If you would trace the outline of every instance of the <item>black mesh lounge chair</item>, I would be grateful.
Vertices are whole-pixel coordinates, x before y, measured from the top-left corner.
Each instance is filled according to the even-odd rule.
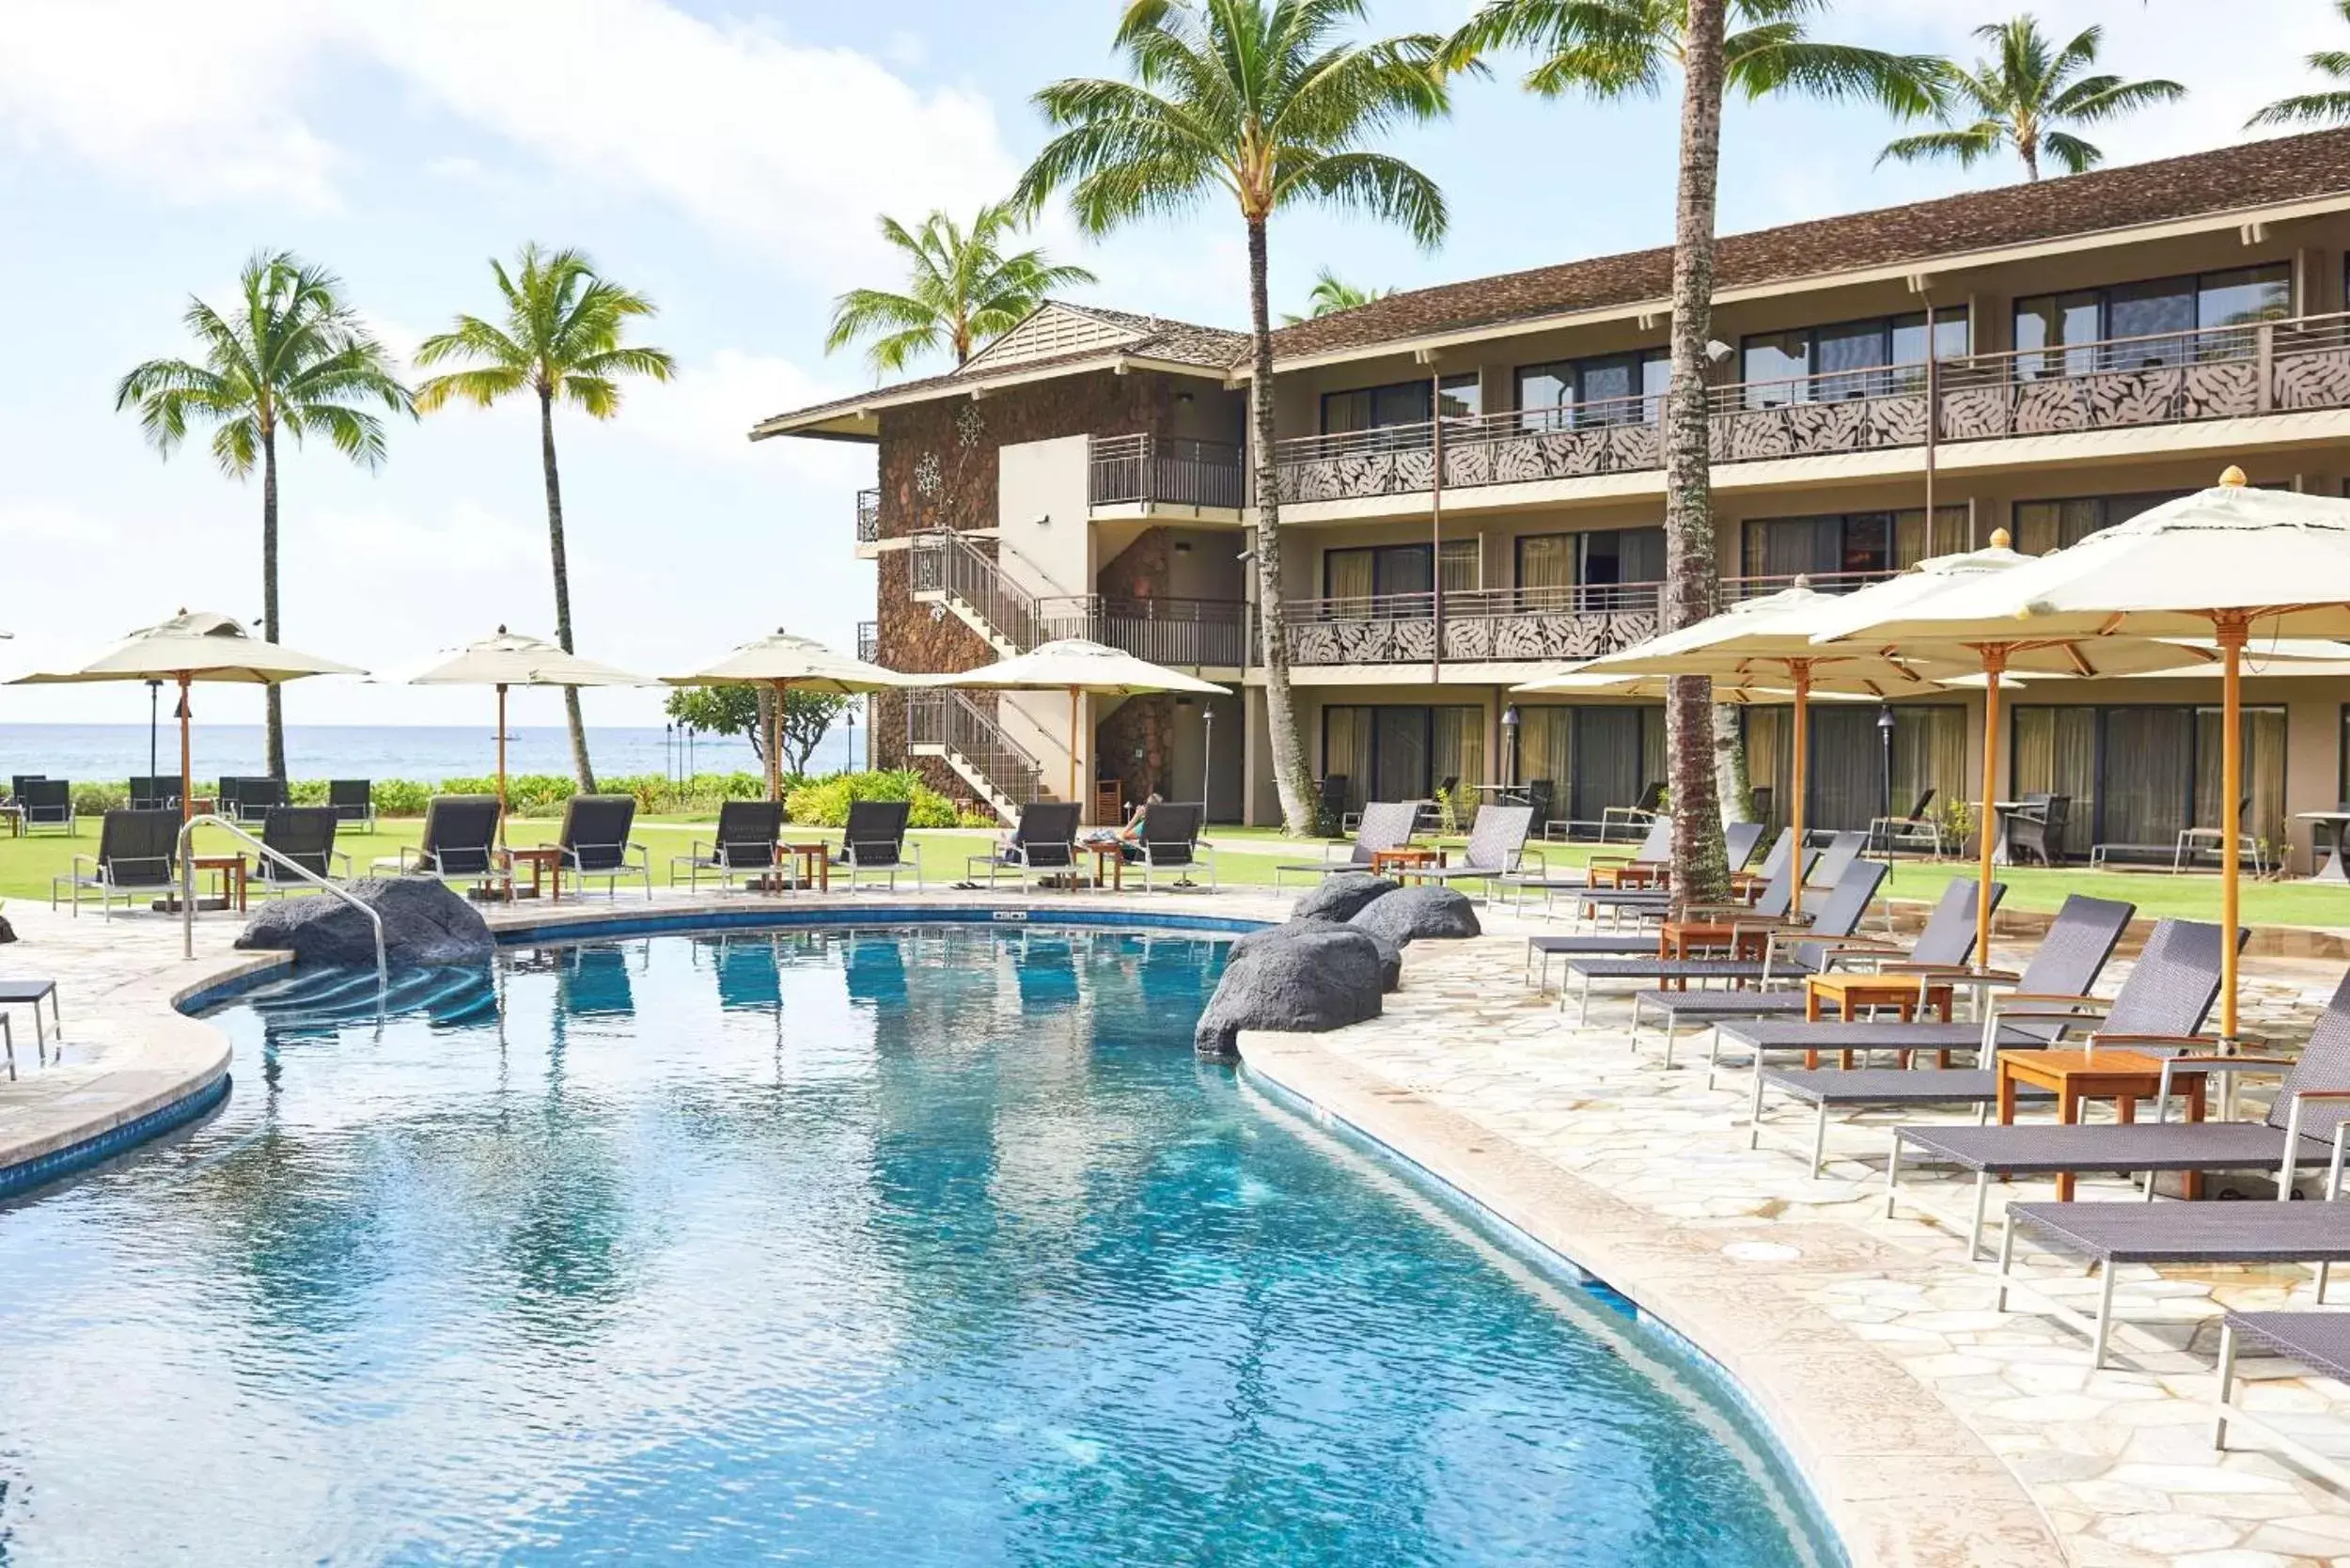
[[[419,844],[400,847],[396,856],[372,860],[370,870],[431,876],[442,880],[472,880],[510,885],[510,878],[497,867],[495,847],[499,812],[497,797],[488,794],[445,794],[430,799]]]
[[[118,809],[105,812],[96,856],[74,855],[70,873],[53,877],[52,909],[55,908],[60,892],[68,895],[75,917],[86,893],[96,895],[107,918],[117,899],[128,905],[139,899],[172,895],[175,890],[180,817],[177,811]]]
[[[1555,874],[1546,868],[1533,874],[1520,873],[1500,880],[1522,904],[1528,896],[1538,892],[1543,896],[1545,916],[1555,909],[1555,901],[1561,893],[1579,897],[1594,891],[1587,869],[1568,869]],[[1528,947],[1529,974],[1537,952],[1637,953],[1653,948],[1653,939],[1621,936],[1564,936],[1532,939],[1559,945],[1546,948]],[[1648,834],[1636,853],[1635,860],[1655,865],[1669,861],[1671,819],[1662,817],[1652,820]],[[1650,905],[1645,902],[1622,906],[1629,911],[1645,911]],[[1663,889],[1652,887],[1645,890],[1664,898]],[[1729,848],[1734,856],[1740,847],[1732,842]],[[1545,960],[1543,979],[1546,980],[1547,964]]]
[[[1662,811],[1665,788],[1663,780],[1652,780],[1642,789],[1634,805],[1603,808],[1600,822],[1602,842],[1606,841],[1614,829],[1640,827]]]
[[[1329,774],[1319,779],[1317,789],[1317,833],[1325,838],[1337,838],[1345,830],[1346,806],[1351,787],[1350,776],[1342,774]]]
[[[1825,968],[1914,976],[1919,988],[1915,1008],[1922,1011],[1935,979],[1965,968],[1976,943],[1976,883],[1955,878],[1945,889],[1912,949],[1905,950],[1888,941],[1851,936],[1828,949]],[[1636,1049],[1645,1017],[1661,1016],[1667,1035],[1666,1065],[1670,1066],[1675,1031],[1685,1022],[1704,1027],[1744,1017],[1802,1018],[1808,1013],[1812,987],[1809,977],[1800,988],[1774,990],[1693,991],[1687,989],[1645,991],[1635,996],[1632,1028]],[[1994,883],[1991,898],[1995,911],[2004,896],[2006,885]]]
[[[2330,1265],[2350,1261],[2350,1205],[2340,1201],[2163,1204],[2114,1203],[2028,1203],[2009,1206],[2003,1227],[1996,1309],[2006,1311],[2016,1242],[2026,1236],[2048,1249],[2089,1260],[2099,1267],[2101,1290],[2093,1317],[2042,1300],[2044,1314],[2090,1335],[2092,1371],[2104,1366],[2113,1321],[2112,1305],[2117,1265],[2138,1263],[2185,1267],[2307,1265],[2319,1270],[2318,1297],[2322,1303]],[[2323,1169],[2341,1146],[2339,1132],[2326,1139],[2309,1139],[2316,1152],[2309,1163]]]
[[[142,810],[180,810],[181,801],[181,782],[177,775],[159,776],[132,776],[128,782],[129,808]]]
[[[1775,915],[1784,915],[1792,902],[1793,884],[1783,874],[1794,848],[1793,830],[1782,829],[1762,865],[1750,871],[1733,868],[1732,897],[1759,904],[1766,895],[1776,900]],[[1626,918],[1661,919],[1674,901],[1670,890],[1661,886],[1631,888],[1593,888],[1575,899],[1577,917],[1595,919],[1605,912],[1618,924]],[[1751,829],[1755,839],[1746,844],[1746,858],[1750,859],[1761,831],[1759,824],[1738,824],[1740,829]],[[1808,876],[1817,863],[1817,855],[1807,852],[1805,863]],[[1669,855],[1668,841],[1660,858]],[[1656,819],[1667,823],[1669,832],[1669,819]]]
[[[1904,846],[1927,848],[1938,858],[1944,852],[1944,836],[1939,821],[1928,815],[1938,791],[1930,785],[1918,795],[1906,816],[1880,816],[1872,821],[1867,836],[1871,850],[1889,855]]]
[[[2224,1154],[2245,1147],[2242,1123],[2211,1123],[2215,1134],[2186,1139],[2171,1138],[2151,1124],[2140,1138],[2131,1125],[2011,1124],[2007,1125],[1908,1124],[1897,1127],[1888,1169],[1887,1212],[1892,1214],[1904,1156],[1961,1166],[1976,1175],[1975,1220],[1969,1244],[1979,1240],[1991,1179],[2025,1175],[2261,1168],[2280,1163],[2282,1145],[2273,1137],[2262,1144],[2263,1157],[2232,1166]],[[2230,1073],[2269,1064],[2270,1058],[2186,1055],[2217,1048],[2217,1038],[2200,1032],[2218,989],[2221,971],[2220,928],[2206,922],[2160,920],[2132,971],[2099,1018],[2096,1003],[2074,997],[2038,1008],[2029,996],[2009,997],[1989,1011],[1985,1027],[2031,1020],[2076,1032],[2087,1048],[2109,1046],[2191,1061],[2201,1071]],[[2239,948],[2249,932],[2238,929]]]
[[[28,834],[39,828],[58,828],[70,837],[76,833],[71,782],[68,780],[40,777],[28,777],[21,781],[15,792],[15,800],[21,811],[24,828]]]
[[[1538,839],[1547,839],[1549,822],[1557,805],[1557,790],[1555,778],[1536,778],[1525,785],[1524,803],[1532,808],[1533,814],[1530,826],[1530,836]]]
[[[1487,805],[1480,810],[1460,860],[1447,867],[1411,867],[1399,870],[1399,878],[1427,884],[1448,885],[1459,881],[1480,881],[1490,885],[1518,872],[1523,858],[1530,853],[1539,857],[1540,852],[1526,849],[1533,811],[1528,806]]]
[[[967,879],[977,881],[983,867],[988,885],[992,887],[1000,872],[1010,870],[1026,876],[1065,877],[1073,891],[1079,884],[1075,839],[1080,825],[1081,807],[1077,802],[1031,802],[1024,806],[1010,842],[992,855],[967,857]]]
[[[1154,890],[1156,876],[1172,871],[1174,887],[1197,886],[1192,872],[1204,868],[1211,891],[1216,886],[1217,875],[1213,851],[1198,841],[1205,808],[1198,803],[1160,802],[1146,805],[1138,829],[1140,841],[1127,848],[1142,870],[1146,891]]]
[[[216,782],[214,806],[216,813],[232,821],[236,820],[237,804],[247,779],[242,776],[221,776]]]
[[[556,847],[561,851],[561,871],[584,886],[590,879],[603,878],[608,894],[616,897],[619,880],[641,880],[648,900],[654,896],[648,851],[628,839],[638,805],[634,795],[574,795],[567,802]]]
[[[1326,858],[1319,864],[1277,864],[1274,869],[1275,886],[1279,887],[1284,873],[1307,875],[1318,878],[1342,870],[1369,870],[1375,851],[1404,847],[1410,841],[1418,808],[1410,802],[1377,802],[1367,804],[1357,825],[1351,851],[1344,859]]]
[[[2071,797],[2061,794],[2035,793],[2025,795],[2017,810],[2010,815],[2007,837],[2010,855],[2019,861],[2027,855],[2039,860],[2044,866],[2052,866],[2064,860],[2064,835],[2068,825]]]
[[[375,819],[371,779],[334,779],[328,785],[327,805],[335,810],[339,821],[359,823],[361,832],[374,832]]]
[[[1849,1023],[1765,1018],[1725,1020],[1716,1026],[1714,1063],[1726,1046],[1749,1052],[1757,1068],[1751,1147],[1759,1137],[1766,1092],[1781,1093],[1816,1107],[1815,1156],[1829,1110],[1990,1104],[1997,1088],[1984,1053],[1986,1040],[1996,1048],[2044,1046],[2060,1037],[2070,1015],[1998,1022],[1989,1016],[1996,1009],[1987,1003],[1977,1022],[1865,1020]],[[2042,1007],[2056,1006],[2059,998],[2087,998],[2136,910],[2131,903],[2072,895],[2062,905],[2026,968],[2013,978],[1978,965],[1947,977],[1954,986],[2009,984]],[[1854,1068],[1855,1053],[1945,1054],[1955,1051],[1974,1052],[1982,1065],[1975,1069]],[[1810,1058],[1832,1050],[1841,1056],[1841,1069],[1769,1067],[1768,1057],[1801,1052]]]
[[[873,801],[852,802],[845,825],[843,846],[832,863],[847,869],[851,891],[869,876],[895,891],[899,873],[911,870],[916,890],[922,886],[919,847],[907,844],[906,838],[911,808],[910,801]]]
[[[2223,1316],[2217,1371],[2213,1443],[2215,1450],[2227,1450],[2230,1426],[2241,1426],[2308,1469],[2350,1489],[2350,1467],[2339,1458],[2321,1453],[2264,1418],[2233,1403],[2239,1352],[2246,1344],[2298,1363],[2315,1373],[2340,1381],[2350,1381],[2350,1313],[2317,1311],[2228,1312]],[[2329,1265],[2320,1263],[2321,1278]]]
[[[1593,980],[1643,980],[1681,986],[1707,983],[1762,986],[1793,981],[1824,970],[1832,950],[1854,933],[1881,886],[1888,868],[1879,861],[1856,860],[1805,924],[1790,927],[1766,920],[1733,920],[1730,945],[1735,953],[1754,935],[1765,943],[1762,959],[1574,958],[1568,964],[1568,974],[1580,981],[1578,1025],[1586,1023]],[[1565,1003],[1565,986],[1561,986],[1561,1008]]]
[[[340,818],[331,806],[275,808],[264,818],[261,840],[266,849],[290,860],[312,876],[329,880],[348,880],[351,874],[350,858],[333,849]],[[314,886],[268,855],[257,856],[247,874],[248,889],[281,896]]]
[[[686,871],[689,888],[697,892],[699,877],[712,874],[723,887],[731,887],[739,878],[759,879],[771,874],[776,864],[776,847],[783,824],[784,808],[781,803],[760,800],[723,801],[712,840],[692,839],[688,855],[671,857],[669,881],[673,887],[681,868]]]
[[[243,779],[233,804],[225,801],[222,808],[233,822],[243,824],[264,822],[269,811],[289,805],[287,785],[283,780],[261,777]]]

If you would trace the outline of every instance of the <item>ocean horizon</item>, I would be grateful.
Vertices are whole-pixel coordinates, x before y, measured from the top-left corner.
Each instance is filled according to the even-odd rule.
[[[296,779],[347,777],[431,781],[492,775],[497,759],[492,726],[296,725],[287,727],[288,771]],[[36,774],[79,781],[112,782],[149,774],[149,729],[146,724],[0,724],[0,775]],[[697,733],[689,746],[660,727],[588,727],[590,760],[599,776],[757,772],[760,765],[747,740]],[[262,725],[198,724],[193,731],[193,773],[199,780],[264,773],[264,732]],[[562,726],[511,726],[507,758],[509,775],[572,774],[568,733]],[[811,773],[836,772],[850,765],[850,730],[836,726],[819,744],[808,763]],[[176,774],[179,760],[177,726],[167,722],[153,735],[155,774]],[[870,756],[860,725],[854,748],[860,763]]]

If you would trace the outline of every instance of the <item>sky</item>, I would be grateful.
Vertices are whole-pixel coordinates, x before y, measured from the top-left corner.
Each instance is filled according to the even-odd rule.
[[[1028,95],[1052,78],[1113,73],[1114,0],[900,0],[871,8],[793,0],[412,0],[370,6],[313,0],[0,0],[0,290],[17,302],[0,401],[0,672],[56,666],[186,605],[259,619],[259,484],[225,478],[198,439],[164,462],[112,401],[120,375],[141,360],[193,352],[180,321],[191,295],[224,303],[247,254],[282,247],[334,269],[382,340],[402,354],[458,313],[494,311],[489,262],[528,241],[576,247],[660,306],[639,336],[678,356],[676,381],[633,385],[616,419],[557,415],[577,637],[582,652],[647,674],[677,673],[779,625],[846,649],[872,609],[872,567],[853,557],[854,492],[874,481],[870,447],[744,437],[756,418],[872,384],[857,357],[822,351],[830,300],[847,287],[898,283],[875,215],[968,211],[1007,192],[1045,134]],[[393,675],[501,624],[548,635],[553,617],[534,409],[523,404],[398,422],[382,469],[367,473],[322,445],[281,454],[284,640]],[[1533,100],[1503,59],[1492,80],[1463,85],[1450,119],[1395,139],[1447,192],[1450,234],[1434,252],[1368,222],[1303,212],[1275,223],[1274,307],[1296,309],[1324,264],[1360,285],[1413,287],[1668,242],[1673,203],[1675,105]],[[2330,0],[2044,0],[2034,8],[2051,31],[2104,24],[2106,69],[2186,82],[2189,99],[2090,133],[2117,164],[2229,144],[2260,103],[2311,85],[2305,55],[2350,41]],[[1874,165],[1889,127],[1874,109],[1783,102],[1733,107],[1726,118],[1721,227],[1755,228],[2005,182],[2016,168]],[[1102,278],[1072,297],[1232,327],[1246,324],[1246,267],[1237,218],[1214,206],[1094,243],[1050,212],[1039,240]],[[1820,37],[1974,58],[1973,25],[2007,14],[1981,0],[1842,0],[1815,27]],[[288,689],[291,723],[470,723],[479,699],[461,690],[319,681]],[[139,687],[0,688],[0,722],[144,722]],[[1371,30],[1449,29],[1470,0],[1370,0]],[[659,691],[586,693],[590,724],[659,723]],[[258,694],[207,694],[206,717],[253,722]],[[521,695],[517,723],[560,722],[554,694]]]

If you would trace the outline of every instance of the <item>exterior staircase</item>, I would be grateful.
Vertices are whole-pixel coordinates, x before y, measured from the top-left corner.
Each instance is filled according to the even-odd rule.
[[[1022,807],[1043,796],[1041,761],[1006,733],[994,718],[958,690],[909,691],[905,697],[907,753],[915,757],[934,757],[943,760],[1009,824],[1016,823]]]
[[[969,626],[1005,658],[1026,651],[1047,638],[1042,630],[1043,618],[1038,598],[1007,579],[997,565],[960,534],[940,529],[916,535],[909,544],[910,597],[916,602],[941,605]]]

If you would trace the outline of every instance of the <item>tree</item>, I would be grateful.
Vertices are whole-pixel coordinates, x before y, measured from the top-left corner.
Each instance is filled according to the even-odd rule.
[[[238,306],[227,317],[194,296],[181,320],[200,346],[201,362],[160,358],[138,365],[118,382],[114,401],[118,412],[136,404],[146,439],[166,459],[185,438],[191,417],[212,424],[212,454],[224,473],[243,481],[258,463],[262,473],[262,573],[263,635],[280,640],[278,436],[283,433],[301,446],[310,434],[321,435],[348,458],[372,472],[387,451],[383,421],[359,404],[375,403],[393,413],[415,413],[411,394],[396,378],[389,354],[341,297],[343,284],[333,273],[284,252],[256,252],[241,270]],[[266,692],[266,766],[274,778],[287,777],[280,688],[273,685]]]
[[[713,734],[746,736],[764,770],[765,713],[773,695],[770,689],[747,684],[681,688],[668,697],[665,709],[669,717]],[[778,745],[789,774],[804,774],[816,746],[846,710],[851,699],[842,696],[789,688],[778,729]]]
[[[1269,220],[1283,209],[1316,203],[1399,224],[1426,248],[1440,242],[1448,222],[1442,194],[1425,173],[1368,145],[1401,124],[1436,118],[1449,112],[1449,85],[1436,58],[1441,40],[1425,34],[1358,42],[1340,34],[1364,15],[1364,0],[1130,0],[1115,39],[1134,80],[1070,79],[1046,86],[1034,99],[1057,132],[1022,179],[1016,199],[1036,205],[1064,188],[1081,228],[1096,236],[1145,216],[1186,213],[1220,196],[1232,201],[1246,234],[1252,353],[1250,411],[1257,519],[1255,542],[1270,749],[1285,825],[1295,836],[1312,832],[1316,812],[1310,773],[1292,696],[1284,604],[1267,276]]]
[[[622,404],[619,377],[637,374],[666,382],[675,372],[675,359],[663,350],[621,341],[630,321],[657,313],[650,299],[600,276],[588,257],[576,250],[543,251],[535,243],[525,244],[511,272],[494,259],[490,264],[504,305],[504,325],[461,314],[451,331],[427,338],[415,353],[420,367],[454,362],[472,367],[431,378],[415,390],[415,406],[430,413],[457,398],[484,408],[519,392],[534,393],[539,405],[540,458],[548,523],[557,643],[567,652],[574,651],[568,564],[553,415],[558,398],[601,421],[615,416]],[[576,782],[584,793],[596,788],[576,689],[566,687],[565,701]]]
[[[1971,71],[1946,61],[1943,70],[1949,106],[1965,105],[1977,115],[1970,124],[1953,125],[1945,113],[1946,129],[1898,139],[1888,145],[1879,158],[1911,162],[1949,157],[1968,167],[2011,146],[2021,158],[2030,180],[2038,180],[2043,154],[2070,175],[2085,172],[2105,161],[2102,149],[2058,126],[2094,124],[2186,96],[2185,86],[2161,79],[2131,82],[2111,74],[2081,75],[2093,64],[2101,45],[2102,28],[2092,25],[2056,51],[2032,16],[2028,14],[1976,28],[1975,37],[1996,47],[1996,57],[1979,61]]]
[[[878,219],[883,239],[906,256],[909,271],[906,292],[857,288],[837,297],[825,346],[828,354],[861,339],[870,339],[867,356],[877,376],[901,372],[922,355],[946,352],[961,367],[978,347],[1020,322],[1055,290],[1097,281],[1083,266],[1050,264],[1041,247],[1004,256],[1001,243],[1023,227],[1019,212],[1010,203],[981,207],[966,231],[943,211],[933,211],[913,232],[886,214]]]
[[[1447,61],[1462,67],[1497,47],[1529,49],[1537,58],[1524,84],[1544,97],[1582,91],[1605,100],[1658,95],[1674,66],[1683,73],[1671,331],[1672,375],[1664,408],[1668,539],[1666,628],[1675,629],[1712,615],[1718,605],[1718,568],[1710,502],[1708,368],[1721,114],[1725,94],[1733,87],[1751,100],[1789,90],[1828,100],[1863,99],[1907,117],[1937,109],[1943,61],[1813,39],[1805,24],[1827,0],[1491,0],[1447,45]],[[1672,879],[1677,895],[1685,899],[1719,898],[1729,885],[1716,757],[1717,720],[1708,679],[1676,676],[1667,687],[1668,769],[1674,821]]]
[[[1284,324],[1294,325],[1309,319],[1317,319],[1340,311],[1356,307],[1391,295],[1394,289],[1357,289],[1340,278],[1333,270],[1325,266],[1318,272],[1316,282],[1308,296],[1309,309],[1305,315],[1284,313]]]
[[[2273,126],[2327,125],[2350,122],[2350,51],[2331,50],[2315,52],[2305,57],[2309,66],[2320,75],[2342,86],[2327,90],[2289,97],[2267,105],[2247,122],[2247,129]],[[2350,0],[2335,0],[2335,8],[2345,22],[2350,22]]]

